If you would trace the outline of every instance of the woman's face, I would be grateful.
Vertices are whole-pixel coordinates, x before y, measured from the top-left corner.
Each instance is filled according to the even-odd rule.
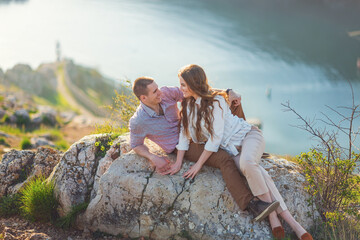
[[[180,81],[180,90],[182,91],[184,98],[194,97],[195,99],[197,96],[197,95],[191,91],[191,90],[188,86],[184,79],[180,76],[178,76]]]

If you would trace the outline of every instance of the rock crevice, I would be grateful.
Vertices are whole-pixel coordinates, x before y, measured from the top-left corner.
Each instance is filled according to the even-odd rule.
[[[107,151],[104,157],[100,157],[95,142],[110,139],[105,135],[91,135],[83,138],[69,148],[64,154],[50,149],[39,148],[37,152],[25,151],[12,151],[5,155],[0,165],[0,196],[18,191],[20,185],[26,182],[16,183],[19,177],[18,172],[25,167],[29,167],[31,171],[28,176],[34,176],[42,174],[49,175],[52,170],[49,180],[53,180],[55,184],[55,191],[60,203],[59,214],[63,215],[69,212],[73,206],[89,201],[86,211],[78,216],[76,223],[77,228],[93,231],[99,231],[115,235],[127,233],[131,237],[148,236],[155,239],[180,239],[190,235],[193,239],[271,239],[271,231],[267,222],[253,222],[253,216],[246,211],[241,211],[233,200],[224,183],[220,170],[204,166],[194,179],[188,181],[182,177],[184,173],[193,163],[185,161],[182,168],[178,173],[171,176],[163,176],[156,173],[145,158],[139,156],[129,147],[129,135],[120,136]],[[308,213],[316,214],[313,207],[307,205],[308,194],[304,190],[305,177],[299,173],[297,165],[282,159],[261,159],[261,165],[269,172],[285,201],[289,210],[301,225],[308,229],[314,223]],[[147,141],[148,147],[157,154],[164,154],[157,145]],[[167,156],[171,161],[176,161],[176,156],[171,154]]]

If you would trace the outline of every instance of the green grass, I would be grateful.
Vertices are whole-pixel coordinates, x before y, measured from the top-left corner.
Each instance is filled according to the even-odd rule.
[[[67,150],[69,147],[69,145],[67,141],[65,140],[58,140],[60,141],[56,141],[55,144],[56,148],[59,150]]]
[[[4,137],[0,137],[0,145],[7,146],[5,147],[9,147],[9,144],[7,143],[5,138]]]
[[[20,148],[23,150],[27,149],[31,149],[32,147],[32,145],[30,139],[27,137],[23,137],[23,138],[20,144]]]
[[[50,128],[41,126],[40,128],[33,131],[32,130],[32,134],[37,135],[51,134],[50,135],[50,139],[51,141],[55,141],[62,140],[63,138],[62,134],[60,130],[56,128]]]
[[[192,236],[190,235],[188,231],[184,230],[183,230],[177,235],[188,240],[193,240]]]
[[[59,93],[56,93],[52,99],[52,100],[47,99],[37,96],[33,96],[33,99],[36,104],[41,105],[49,105],[59,110],[69,110],[69,109],[76,112],[78,110],[76,109],[75,109],[68,103],[63,95]]]
[[[65,215],[65,216],[58,219],[56,225],[64,229],[68,229],[73,226],[76,220],[76,217],[81,213],[85,211],[89,203],[88,202],[84,202],[84,203],[79,204],[72,207],[68,214]]]
[[[46,134],[50,134],[49,140],[53,141],[56,147],[55,148],[59,150],[66,150],[68,149],[70,145],[69,144],[64,138],[63,134],[60,129],[47,127],[42,125],[39,129],[33,130],[29,129],[27,130],[24,128],[20,128],[8,125],[0,125],[0,131],[2,131],[8,134],[14,135],[18,137],[21,137],[22,139],[20,143],[20,149],[30,149],[31,147],[31,143],[29,138],[32,136],[37,136]],[[0,145],[9,146],[4,138],[0,137]]]
[[[44,177],[39,177],[31,180],[24,188],[20,190],[21,196],[20,200],[22,205],[20,208],[23,215],[28,219],[34,221],[38,221],[45,222],[54,221],[56,217],[56,209],[58,205],[58,202],[54,194],[54,186],[53,182],[46,182]]]
[[[39,129],[32,132],[32,134],[39,135],[48,134],[46,133],[50,134],[50,140],[54,142],[58,150],[66,150],[70,147],[69,146],[68,142],[64,139],[63,135],[60,130],[55,128],[53,129],[45,128],[43,127]]]
[[[2,131],[8,134],[16,135],[17,136],[21,135],[25,133],[25,128],[20,128],[9,125],[7,125],[3,124],[5,125],[0,125],[0,131]]]
[[[288,161],[295,163],[298,163],[296,156],[288,155],[270,154],[278,158],[287,160]]]
[[[20,212],[20,197],[21,195],[17,193],[17,194],[12,195],[4,196],[0,199],[0,217],[8,217],[19,214]]]
[[[130,131],[125,127],[119,126],[119,125],[115,123],[111,120],[106,120],[104,123],[100,124],[95,124],[95,129],[93,133],[94,134],[103,134],[107,133],[118,136],[122,135],[127,132]]]

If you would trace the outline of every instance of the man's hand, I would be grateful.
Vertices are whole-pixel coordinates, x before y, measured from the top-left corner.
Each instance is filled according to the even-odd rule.
[[[233,102],[234,106],[239,106],[241,102],[241,95],[238,94],[232,90],[229,91],[228,99],[229,97],[230,106]]]
[[[154,154],[153,154],[151,158],[150,159],[152,165],[155,166],[156,170],[156,172],[162,175],[165,175],[166,173],[170,168],[171,167],[170,162],[167,158],[158,156]]]
[[[149,159],[150,162],[152,166],[153,166],[156,168],[156,172],[162,175],[164,175],[164,171],[165,172],[170,169],[170,162],[167,158],[158,156],[157,155],[150,152],[148,148],[144,145],[142,144],[132,149],[137,153],[137,154],[148,159]]]

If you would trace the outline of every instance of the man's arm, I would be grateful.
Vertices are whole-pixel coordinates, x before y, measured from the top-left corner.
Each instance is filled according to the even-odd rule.
[[[226,92],[228,99],[229,104],[232,105],[237,106],[241,104],[241,95],[237,93],[231,89],[227,89],[227,90],[212,88],[213,91],[218,92]]]
[[[151,153],[147,147],[148,146],[142,145],[140,145],[132,149],[137,153],[137,154],[143,157],[148,159],[153,166],[155,166],[156,170],[159,174],[163,174],[165,171],[169,170],[170,166],[169,164],[170,162],[167,158],[158,156],[155,154]]]
[[[160,89],[162,93],[168,97],[168,98],[172,99],[177,102],[181,102],[183,99],[183,94],[179,87],[167,87],[165,86]]]
[[[230,105],[239,106],[241,103],[241,95],[237,93],[231,89],[230,88],[228,92],[227,90],[229,103]]]
[[[245,120],[246,120],[244,112],[242,107],[241,100],[241,95],[237,93],[231,89],[226,90],[226,94],[227,92],[229,106],[232,114],[240,118],[242,118]],[[222,91],[224,90],[215,89],[215,91]]]
[[[245,120],[246,120],[244,112],[242,107],[241,100],[241,95],[232,90],[230,90],[229,92],[228,90],[228,95],[231,112],[234,115]]]
[[[162,157],[160,157],[150,152],[148,148],[144,145],[144,140],[146,136],[146,125],[144,128],[144,125],[138,122],[136,117],[132,117],[130,120],[129,124],[130,136],[130,144],[133,150],[139,155],[148,159],[149,159],[150,162],[152,166],[155,166],[157,172],[161,174],[165,171],[167,171],[169,167],[169,162],[166,158]]]

